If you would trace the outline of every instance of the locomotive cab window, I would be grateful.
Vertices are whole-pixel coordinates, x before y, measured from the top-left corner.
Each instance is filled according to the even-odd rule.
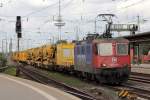
[[[97,45],[98,53],[99,55],[104,56],[111,56],[113,54],[112,43],[101,43]]]
[[[119,55],[128,55],[128,44],[124,43],[117,43],[117,48],[116,48],[118,56]]]

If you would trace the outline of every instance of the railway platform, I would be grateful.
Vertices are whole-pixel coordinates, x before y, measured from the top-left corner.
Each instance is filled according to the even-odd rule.
[[[80,100],[80,99],[74,96],[59,90],[60,89],[57,89],[53,87],[48,86],[38,83],[28,80],[15,77],[3,74],[0,74],[0,100]]]
[[[150,64],[132,64],[131,67],[131,72],[134,72],[146,74],[150,74]]]

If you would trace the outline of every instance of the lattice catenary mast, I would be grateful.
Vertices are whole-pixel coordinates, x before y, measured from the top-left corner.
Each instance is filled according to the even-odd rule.
[[[55,26],[59,27],[58,28],[59,33],[58,37],[60,41],[61,39],[61,28],[66,24],[62,21],[61,10],[61,0],[59,0],[59,12],[58,17],[56,21]]]

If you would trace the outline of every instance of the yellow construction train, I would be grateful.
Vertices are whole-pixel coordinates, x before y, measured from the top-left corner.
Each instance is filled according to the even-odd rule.
[[[48,45],[46,45],[39,47],[30,49],[18,52],[14,52],[12,55],[12,59],[15,61],[20,61],[18,62],[29,64],[34,66],[39,67],[50,69],[69,70],[67,69],[71,70],[73,69],[74,61],[74,43],[71,43],[64,42],[60,43]]]
[[[61,42],[55,43],[57,44],[46,45],[39,47],[26,50],[25,51],[15,52],[11,55],[13,60],[32,65],[36,67],[39,67],[57,71],[70,73],[70,72],[79,77],[85,78],[98,81],[102,83],[116,84],[120,84],[125,82],[128,80],[130,73],[131,69],[130,64],[130,58],[128,44],[129,46],[129,41],[125,39],[120,38],[108,39],[92,39],[88,37],[87,40],[77,41],[73,43]]]

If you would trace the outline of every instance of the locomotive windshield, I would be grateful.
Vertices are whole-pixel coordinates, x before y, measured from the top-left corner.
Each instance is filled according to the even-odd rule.
[[[102,56],[109,56],[113,54],[112,45],[112,43],[102,43],[98,44],[98,54]]]
[[[120,55],[128,55],[128,45],[124,43],[118,43],[117,46],[117,54]]]

